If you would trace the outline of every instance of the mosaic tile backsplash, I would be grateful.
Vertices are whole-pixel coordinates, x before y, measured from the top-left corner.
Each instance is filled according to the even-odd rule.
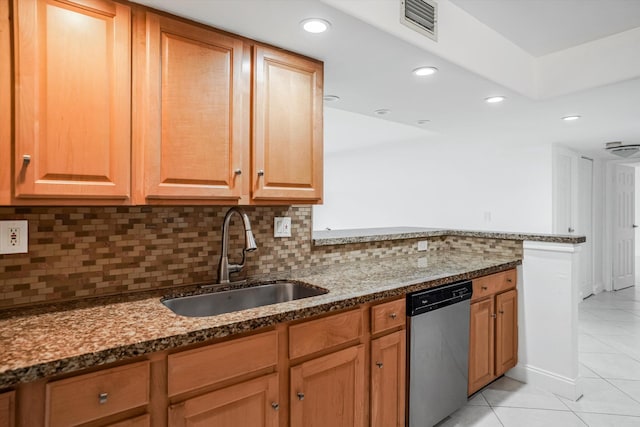
[[[0,207],[0,220],[29,220],[29,254],[0,255],[0,309],[6,308],[181,285],[215,282],[217,264],[220,251],[222,222],[228,207],[210,206],[178,207]],[[312,207],[308,206],[278,207],[243,207],[250,217],[259,250],[247,254],[246,266],[242,273],[231,278],[284,275],[289,271],[416,252],[417,239],[316,247],[311,243]],[[458,250],[488,253],[521,255],[523,245],[518,241],[448,236],[429,238],[429,250]],[[239,262],[243,238],[241,222],[235,215],[231,225],[230,261]],[[273,222],[275,216],[290,216],[292,220],[292,238],[273,238]]]

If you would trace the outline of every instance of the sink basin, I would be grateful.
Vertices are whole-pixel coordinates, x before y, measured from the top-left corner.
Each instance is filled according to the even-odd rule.
[[[201,317],[217,315],[231,312],[310,297],[324,294],[330,292],[325,289],[294,282],[277,282],[273,283],[262,284],[249,287],[196,295],[165,299],[160,301],[175,313],[187,317]]]

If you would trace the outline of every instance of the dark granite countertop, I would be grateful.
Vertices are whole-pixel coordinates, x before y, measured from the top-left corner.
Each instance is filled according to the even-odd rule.
[[[328,289],[329,293],[319,296],[210,317],[190,318],[177,315],[160,303],[160,291],[133,296],[111,297],[96,301],[62,304],[6,313],[0,319],[0,389],[54,375],[76,371],[163,350],[172,349],[203,341],[249,331],[283,322],[347,308],[459,280],[473,278],[514,267],[521,263],[520,259],[506,257],[464,254],[453,251],[435,251],[412,255],[337,265],[325,268],[320,272],[294,274],[288,278]]]
[[[340,230],[323,230],[313,231],[312,235],[313,245],[318,246],[339,245],[357,243],[396,240],[422,238],[442,236],[460,236],[482,238],[492,238],[497,239],[539,241],[544,242],[577,244],[586,242],[586,236],[554,234],[542,234],[484,231],[462,230],[410,227],[390,227],[388,228],[350,229]]]

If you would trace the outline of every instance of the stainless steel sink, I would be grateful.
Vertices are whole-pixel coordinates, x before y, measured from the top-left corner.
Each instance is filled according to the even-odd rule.
[[[325,294],[328,290],[300,283],[290,282],[276,282],[248,287],[188,296],[164,299],[160,301],[175,313],[187,317],[202,317],[215,315],[289,301]]]

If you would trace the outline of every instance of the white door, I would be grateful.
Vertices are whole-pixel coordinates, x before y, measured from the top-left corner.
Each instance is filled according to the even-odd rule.
[[[620,165],[615,165],[614,184],[615,203],[614,207],[613,244],[613,289],[617,290],[632,286],[634,285],[635,265],[634,261],[635,257],[635,232],[634,228],[635,206],[634,194],[635,188],[635,171],[632,167]]]
[[[582,249],[579,253],[580,259],[579,282],[580,296],[583,299],[593,294],[593,217],[592,194],[593,196],[593,160],[581,156],[578,163],[578,211],[576,229],[576,234],[586,236],[586,242],[582,245]]]
[[[555,195],[554,200],[555,210],[554,233],[567,234],[574,232],[574,217],[575,213],[573,208],[574,194],[574,170],[573,165],[575,156],[562,154],[556,154],[556,172]]]

